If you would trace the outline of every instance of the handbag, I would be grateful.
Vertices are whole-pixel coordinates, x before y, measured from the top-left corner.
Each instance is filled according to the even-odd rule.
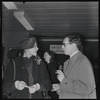
[[[45,92],[44,90],[43,95],[43,99],[52,99],[46,90]]]

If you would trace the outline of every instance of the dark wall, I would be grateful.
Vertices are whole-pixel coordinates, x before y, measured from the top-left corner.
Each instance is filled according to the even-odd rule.
[[[5,48],[2,43],[2,65],[3,63],[5,50]]]

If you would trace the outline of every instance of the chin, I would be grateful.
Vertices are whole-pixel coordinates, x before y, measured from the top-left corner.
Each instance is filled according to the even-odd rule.
[[[68,53],[65,53],[63,54],[68,55]]]
[[[36,54],[33,54],[33,56],[37,56],[37,52]]]

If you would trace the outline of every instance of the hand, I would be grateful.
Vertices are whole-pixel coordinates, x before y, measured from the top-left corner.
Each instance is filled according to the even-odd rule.
[[[36,90],[37,92],[40,88],[40,84],[38,83],[36,83]]]
[[[60,88],[59,84],[52,84],[52,88],[54,88],[50,91],[58,91]]]
[[[33,86],[29,86],[29,93],[35,93],[36,91],[36,85],[31,85]]]
[[[15,87],[19,90],[23,90],[26,86],[27,88],[27,84],[23,81],[18,81],[18,79],[15,83]]]
[[[57,77],[60,82],[62,82],[62,80],[63,80],[65,76],[63,72],[61,70],[57,70],[56,73],[58,74]]]

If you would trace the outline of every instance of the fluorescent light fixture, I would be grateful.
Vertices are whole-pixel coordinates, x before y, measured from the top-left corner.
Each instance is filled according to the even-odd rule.
[[[27,20],[24,15],[25,15],[24,12],[25,11],[16,11],[15,10],[14,15],[19,22],[28,30],[34,30],[32,26],[31,26]]]
[[[18,9],[14,3],[15,2],[2,2],[5,6],[7,9]]]

